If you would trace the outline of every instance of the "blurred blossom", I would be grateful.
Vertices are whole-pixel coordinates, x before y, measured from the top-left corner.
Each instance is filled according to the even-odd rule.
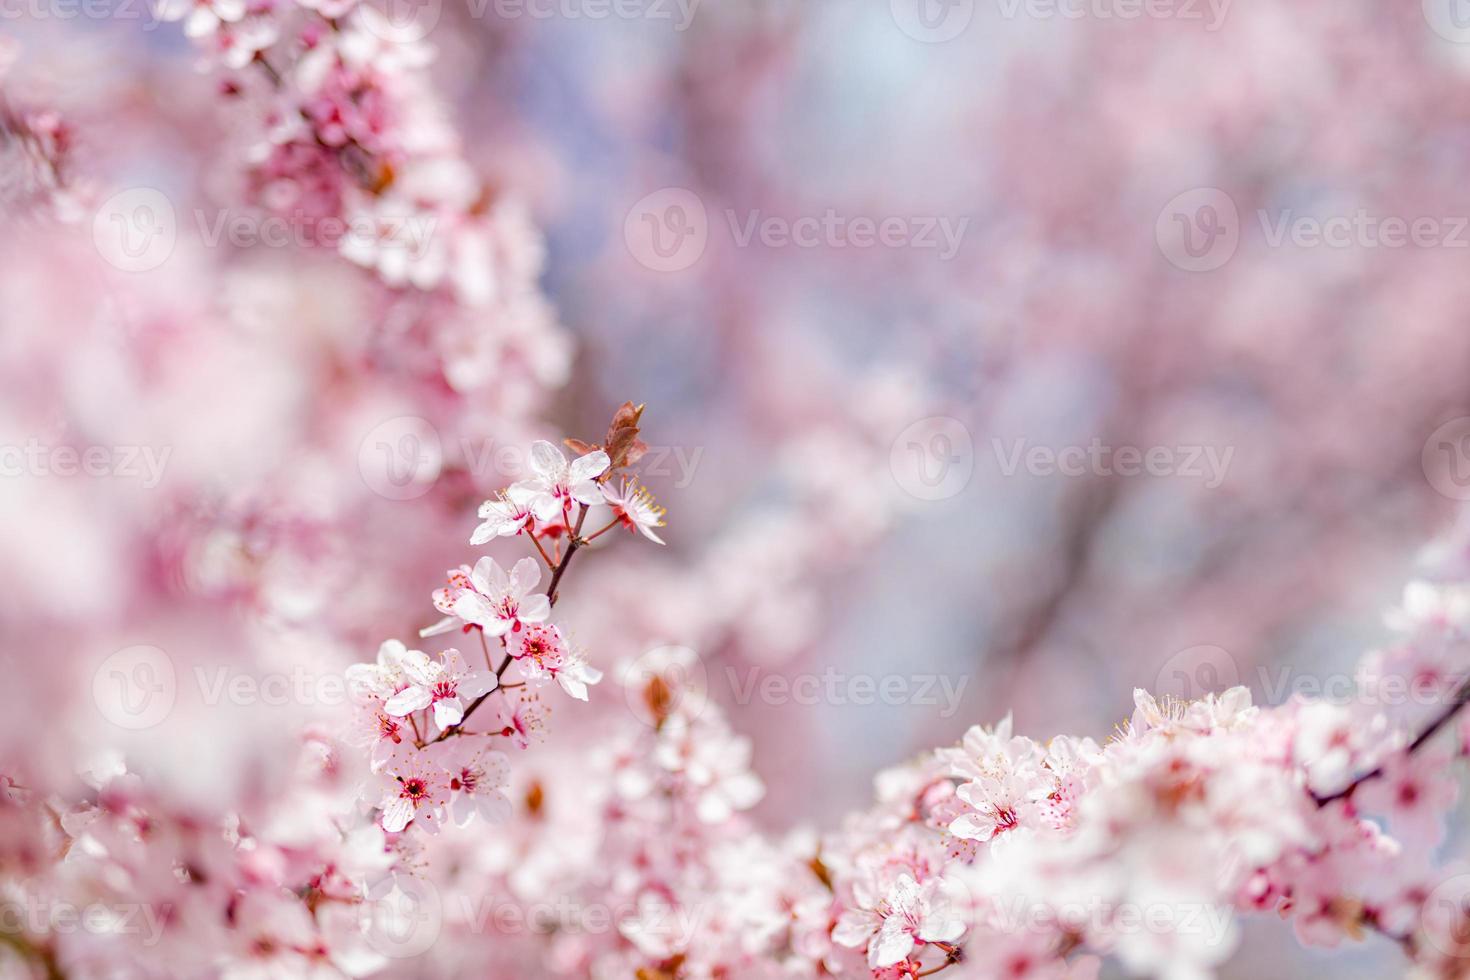
[[[1470,464],[1464,155],[1468,48],[1451,3],[929,3],[260,0],[98,5],[39,0],[8,10],[0,57],[0,669],[16,691],[0,718],[0,939],[16,976],[283,976],[884,977],[1248,977],[1314,970],[1308,947],[1343,947],[1334,976],[1466,976],[1464,838],[1455,819],[1470,723],[1454,713],[1467,669]]]

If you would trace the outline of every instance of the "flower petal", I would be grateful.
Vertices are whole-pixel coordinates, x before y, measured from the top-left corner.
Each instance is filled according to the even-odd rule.
[[[520,598],[535,588],[541,578],[541,571],[537,560],[530,557],[525,557],[516,562],[511,572],[510,579],[510,595],[515,598]]]
[[[610,459],[607,453],[599,449],[580,457],[571,463],[568,475],[568,483],[579,484],[601,475],[607,470],[610,464]]]
[[[385,703],[384,708],[385,713],[392,716],[401,717],[428,706],[432,700],[431,694],[427,688],[415,686],[411,686],[396,694]]]
[[[382,809],[382,826],[385,831],[392,833],[401,832],[412,820],[414,816],[414,807],[410,801],[401,797],[396,797],[390,801],[385,802]]]
[[[551,607],[549,599],[545,594],[537,594],[526,596],[519,604],[517,611],[517,618],[524,623],[540,623],[545,621],[551,613]]]
[[[543,479],[553,483],[558,482],[565,476],[567,469],[567,462],[563,453],[551,443],[543,440],[539,440],[532,443],[530,454],[530,463],[533,471]]]

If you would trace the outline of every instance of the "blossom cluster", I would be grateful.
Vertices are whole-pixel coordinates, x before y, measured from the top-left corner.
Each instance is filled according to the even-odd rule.
[[[825,842],[819,858],[832,885],[833,942],[861,953],[876,977],[914,977],[959,963],[983,977],[1094,977],[1101,956],[1112,956],[1137,976],[1208,977],[1236,950],[1240,916],[1271,913],[1291,921],[1301,942],[1331,947],[1378,932],[1405,947],[1420,977],[1464,977],[1465,906],[1431,902],[1437,888],[1456,888],[1457,873],[1434,862],[1459,791],[1451,763],[1468,752],[1470,729],[1458,716],[1470,692],[1470,592],[1463,583],[1412,585],[1389,621],[1403,631],[1396,642],[1364,659],[1356,698],[1338,704],[1299,698],[1272,710],[1254,706],[1249,689],[1237,687],[1184,703],[1136,691],[1133,715],[1108,742],[1062,736],[1041,743],[1014,733],[1010,719],[970,730],[961,743],[878,777],[879,805]],[[1408,716],[1372,695],[1388,672],[1422,692]]]
[[[346,676],[356,711],[352,742],[368,750],[375,785],[374,797],[383,831],[399,835],[411,824],[432,833],[449,821],[464,827],[478,814],[487,822],[503,822],[509,814],[509,761],[497,743],[525,749],[544,726],[545,713],[538,689],[553,681],[567,697],[585,702],[603,675],[550,619],[560,583],[577,551],[621,525],[657,542],[663,511],[630,475],[614,486],[612,476],[635,465],[646,448],[637,435],[642,408],[628,403],[620,408],[609,429],[606,447],[594,447],[570,461],[549,441],[534,442],[529,455],[533,478],[514,483],[482,506],[471,544],[525,537],[536,552],[505,568],[491,555],[449,572],[447,586],[434,591],[432,601],[444,618],[419,632],[423,639],[456,633],[475,638],[478,648],[467,656],[451,646],[432,657],[393,639],[381,645],[375,662],[349,667]],[[596,509],[610,518],[600,529],[583,534],[586,518]],[[551,576],[544,592],[539,590],[544,572]],[[494,696],[489,712],[475,715]]]
[[[219,74],[222,97],[234,106],[244,135],[239,153],[245,165],[239,194],[243,201],[306,230],[307,239],[372,272],[389,290],[385,329],[427,340],[452,387],[475,391],[504,378],[504,362],[522,362],[549,384],[565,376],[567,352],[535,283],[543,262],[543,246],[526,210],[515,198],[496,191],[466,159],[459,135],[427,72],[436,55],[419,24],[399,22],[359,0],[159,0],[159,17],[177,22],[203,52],[205,66]]]

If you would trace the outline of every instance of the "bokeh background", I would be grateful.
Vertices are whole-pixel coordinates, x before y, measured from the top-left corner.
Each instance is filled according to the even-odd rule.
[[[34,214],[25,147],[8,140],[0,269],[0,442],[167,449],[160,481],[8,473],[0,485],[0,615],[8,670],[28,695],[1,723],[8,751],[66,760],[105,724],[83,693],[100,659],[133,643],[163,647],[180,670],[308,663],[325,674],[433,621],[427,593],[462,560],[477,501],[521,473],[493,451],[567,433],[594,440],[624,398],[647,403],[648,482],[669,511],[663,551],[621,542],[575,569],[564,615],[595,664],[608,668],[662,641],[693,647],[767,784],[762,826],[827,825],[870,798],[872,772],[1013,711],[1018,731],[1104,736],[1128,714],[1135,686],[1186,695],[1240,681],[1266,703],[1350,672],[1417,558],[1470,494],[1469,278],[1470,20],[1453,0],[1388,5],[1363,1],[709,0],[426,2],[390,10],[439,52],[432,72],[473,164],[544,235],[539,284],[550,307],[516,322],[466,316],[457,328],[494,349],[474,384],[453,375],[454,345],[425,355],[405,306],[363,287],[363,274],[322,249],[211,242],[194,215],[232,214],[248,149],[193,47],[141,7],[110,4],[68,18],[44,3],[6,9],[5,105],[56,110],[71,126],[71,214]],[[192,709],[184,697],[166,724],[136,736],[200,795],[231,791],[283,717],[317,717],[321,704]],[[160,191],[179,214],[177,241],[161,266],[138,274],[107,265],[93,239],[111,195],[140,188]],[[405,418],[428,420],[436,447],[409,500],[384,487],[375,451],[398,452]],[[1247,943],[1225,976],[1302,976],[1317,960],[1264,924],[1272,943]],[[1155,451],[1153,471],[1127,475],[1111,464],[1055,473],[1045,460],[1094,447]],[[814,698],[763,696],[761,684],[833,675]],[[1371,955],[1331,960],[1334,976],[1383,976]],[[897,678],[902,694],[864,697],[863,679]],[[864,246],[864,224],[892,228],[892,239]]]

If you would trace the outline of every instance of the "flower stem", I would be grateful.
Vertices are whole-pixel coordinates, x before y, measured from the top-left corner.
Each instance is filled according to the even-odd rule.
[[[1414,753],[1455,717],[1470,699],[1470,678],[1466,678],[1456,690],[1445,708],[1414,740],[1407,748],[1406,754]],[[1340,799],[1345,799],[1351,796],[1360,785],[1384,775],[1385,766],[1381,764],[1372,770],[1358,777],[1341,790],[1326,796],[1313,794],[1313,798],[1320,808]]]

